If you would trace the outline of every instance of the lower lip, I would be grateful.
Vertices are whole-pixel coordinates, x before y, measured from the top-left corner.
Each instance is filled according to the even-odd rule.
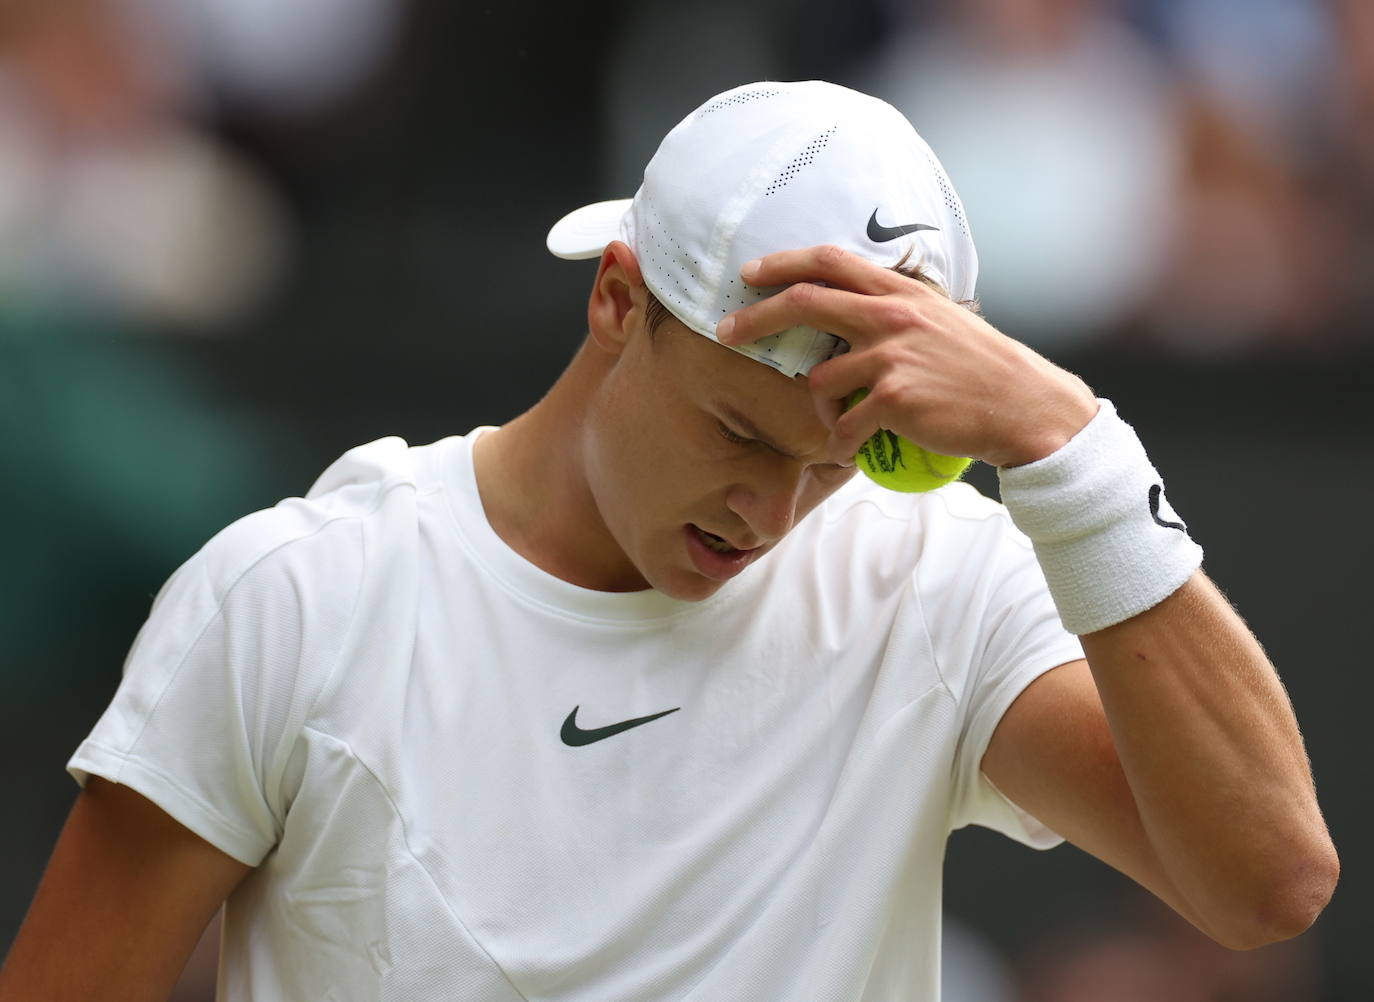
[[[720,553],[707,546],[693,525],[689,524],[683,528],[687,538],[688,552],[697,570],[706,577],[718,581],[727,581],[741,571],[757,556],[761,548],[746,550],[736,550],[729,553]]]

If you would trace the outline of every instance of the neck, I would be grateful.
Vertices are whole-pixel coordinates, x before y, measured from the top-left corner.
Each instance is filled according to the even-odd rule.
[[[604,364],[591,344],[585,344],[542,401],[507,424],[478,438],[472,456],[482,505],[491,527],[503,541],[528,561],[560,579],[594,590],[619,592],[642,590],[648,586],[607,530],[588,482],[583,436],[587,408]]]

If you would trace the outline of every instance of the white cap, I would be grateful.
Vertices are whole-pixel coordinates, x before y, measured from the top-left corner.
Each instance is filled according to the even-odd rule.
[[[775,251],[833,244],[889,268],[906,256],[956,300],[973,299],[978,260],[961,203],[938,159],[902,114],[879,99],[824,81],[751,83],[720,94],[691,113],[667,135],[647,167],[635,198],[595,203],[569,213],[550,230],[547,241],[550,252],[565,259],[597,258],[612,240],[622,239],[636,254],[646,285],[669,311],[689,328],[714,340],[716,323],[728,313],[782,290],[744,285],[738,270],[746,262]],[[794,377],[844,349],[838,337],[802,326],[735,349]]]

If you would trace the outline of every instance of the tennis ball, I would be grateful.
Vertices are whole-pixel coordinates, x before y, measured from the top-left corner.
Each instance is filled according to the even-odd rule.
[[[871,479],[883,487],[902,492],[922,492],[932,490],[958,479],[972,463],[970,458],[948,456],[926,450],[912,442],[885,429],[880,429],[863,444],[854,458],[855,464]],[[851,408],[867,395],[867,389],[859,389],[847,399],[846,409]]]

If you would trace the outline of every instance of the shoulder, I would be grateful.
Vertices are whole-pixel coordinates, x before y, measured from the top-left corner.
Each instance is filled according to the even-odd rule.
[[[325,553],[365,560],[364,535],[374,534],[377,523],[414,524],[415,497],[427,487],[429,452],[438,446],[411,447],[399,437],[388,437],[351,449],[325,469],[304,496],[285,498],[270,508],[251,513],[235,521],[211,538],[196,556],[203,572],[221,593],[266,566],[306,571]],[[337,558],[331,567],[318,567],[321,572],[337,569]]]
[[[436,463],[432,454],[449,440],[414,448],[398,437],[388,437],[351,449],[328,467],[303,496],[283,499],[274,506],[243,516],[217,533],[167,581],[155,602],[155,608],[175,605],[183,622],[205,621],[231,606],[237,609],[289,608],[307,616],[312,610],[329,611],[332,617],[352,607],[365,575],[378,573],[417,545],[417,497],[429,488]]]
[[[366,634],[395,638],[415,597],[414,568],[418,559],[417,494],[426,484],[427,447],[411,448],[399,439],[385,439],[353,449],[330,466],[303,497],[292,497],[241,518],[220,531],[182,565],[162,586],[124,664],[125,681],[140,707],[160,705],[163,692],[180,678],[211,678],[205,685],[223,691],[248,688],[277,693],[280,706],[308,705],[320,693],[357,632],[353,628],[359,610],[367,606],[376,614]]]

